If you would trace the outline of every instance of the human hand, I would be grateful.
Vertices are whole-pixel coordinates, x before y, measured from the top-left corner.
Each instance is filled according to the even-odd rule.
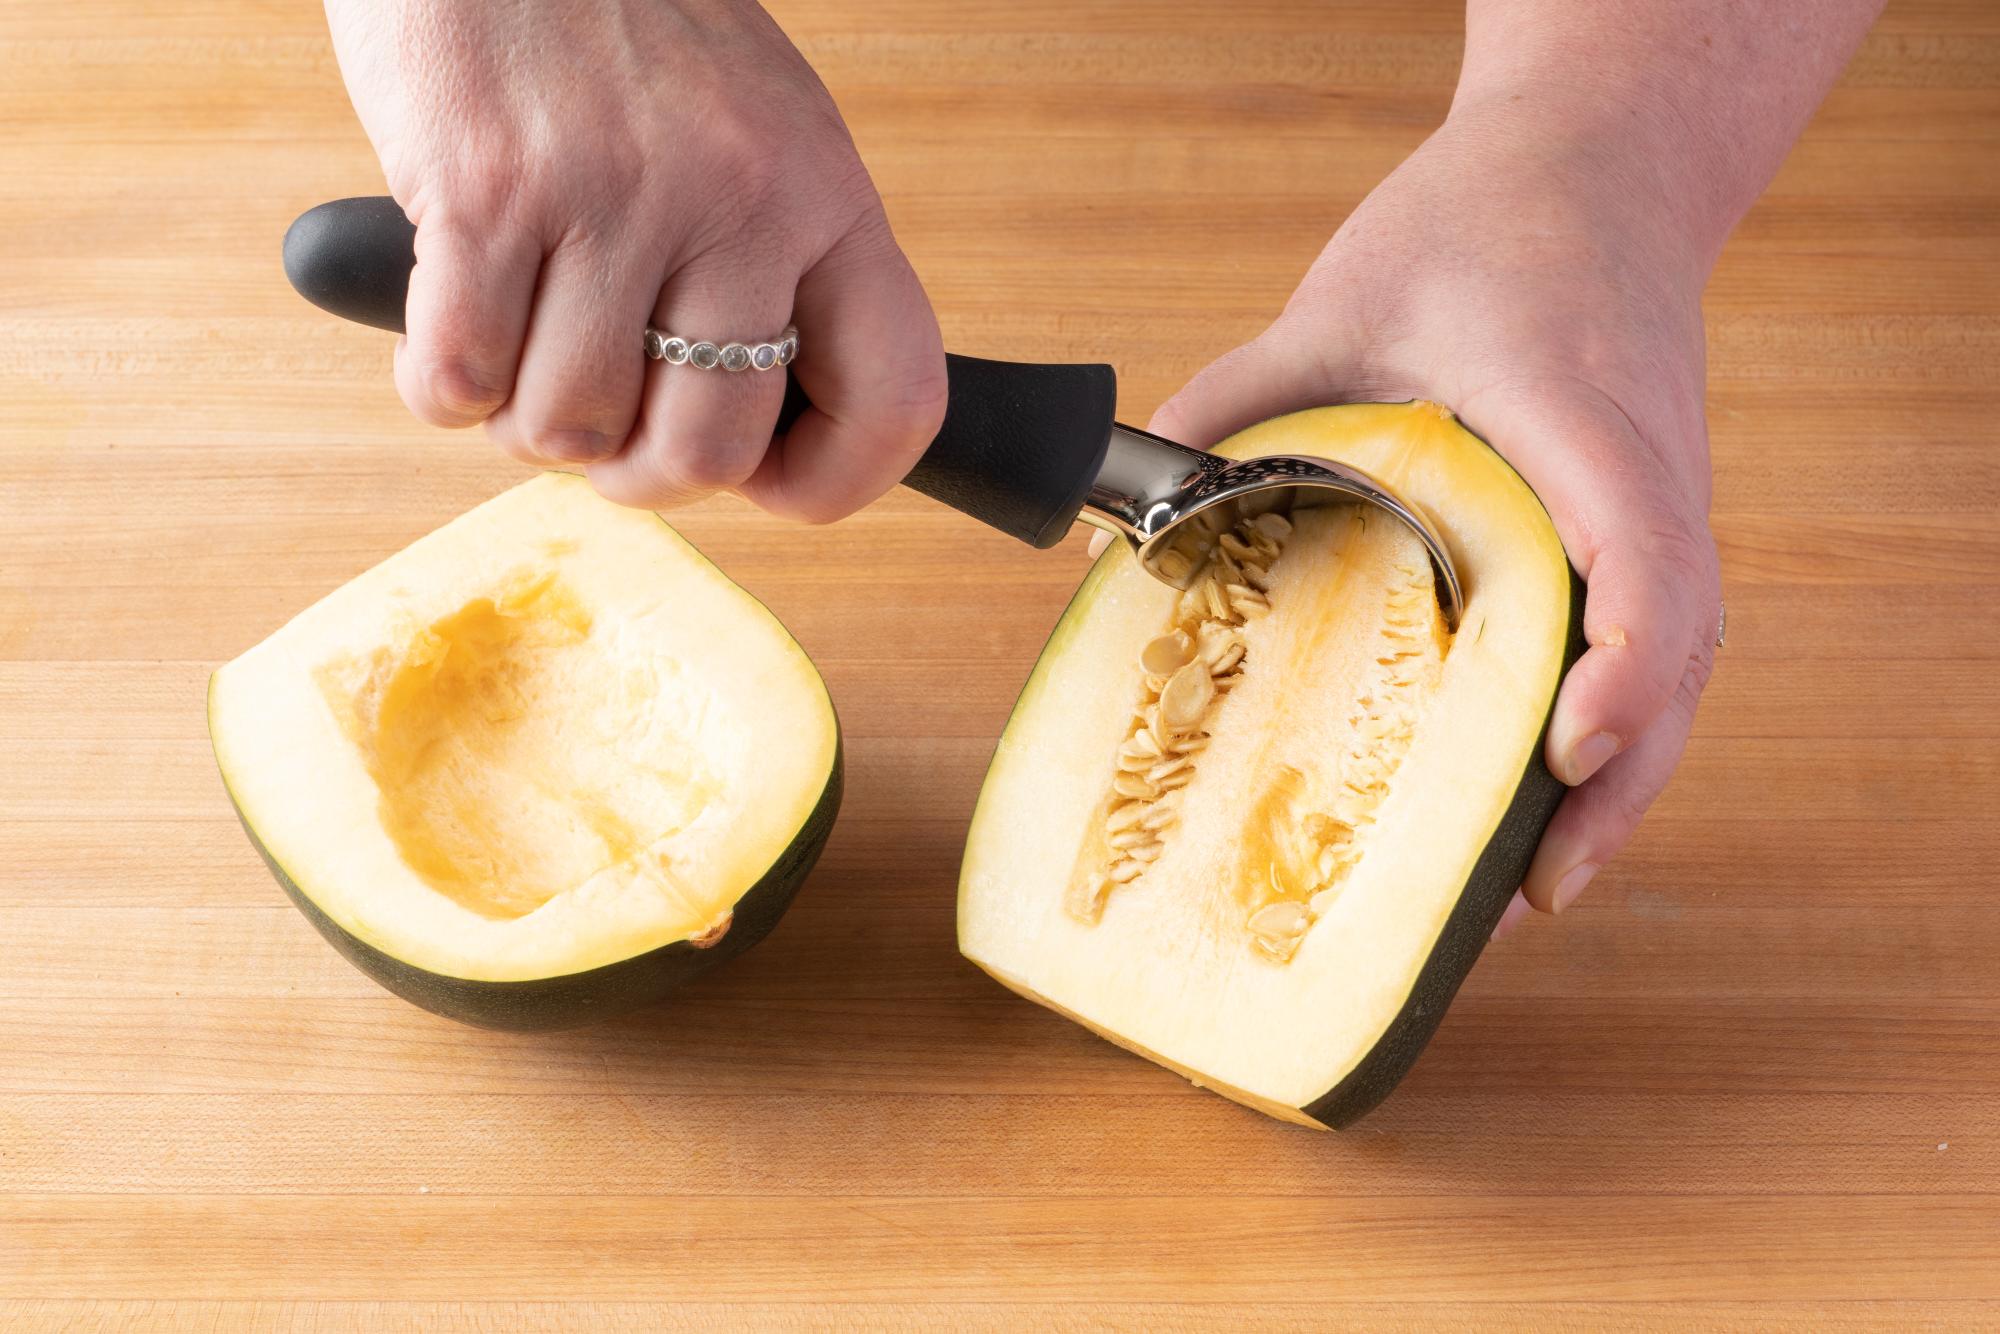
[[[1622,847],[1679,762],[1712,661],[1720,607],[1718,558],[1706,524],[1710,479],[1704,414],[1704,336],[1698,299],[1713,255],[1709,237],[1692,238],[1646,209],[1644,189],[1628,188],[1619,145],[1587,137],[1562,142],[1522,126],[1506,106],[1461,111],[1366,199],[1325,248],[1276,322],[1262,335],[1207,367],[1153,417],[1151,431],[1203,449],[1240,428],[1287,411],[1335,402],[1432,399],[1451,407],[1521,473],[1547,506],[1572,562],[1588,582],[1584,628],[1590,647],[1564,680],[1549,729],[1545,755],[1552,773],[1573,787],[1553,819],[1502,930],[1531,906],[1552,913],[1572,902],[1597,869]]]
[[[750,0],[611,0],[581,9],[511,0],[327,0],[341,71],[396,198],[417,227],[404,339],[396,347],[395,382],[412,412],[438,426],[479,424],[510,454],[533,465],[583,465],[599,492],[624,504],[659,508],[730,488],[785,516],[825,522],[855,510],[898,482],[935,434],[944,410],[945,371],[937,324],[827,91],[776,25]],[[644,360],[641,337],[647,323],[701,340],[756,342],[796,323],[801,347],[793,370],[815,406],[774,443],[783,375],[710,371]]]

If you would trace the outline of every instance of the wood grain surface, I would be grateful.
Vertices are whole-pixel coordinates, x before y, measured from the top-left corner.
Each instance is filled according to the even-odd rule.
[[[783,617],[827,671],[849,733],[850,796],[822,866],[773,938],[669,1008],[575,1035],[512,1037],[461,1029],[388,997],[338,959],[283,900],[238,830],[212,767],[202,710],[205,676],[321,594],[521,475],[479,438],[418,427],[393,395],[387,338],[318,316],[284,285],[276,240],[303,206],[380,187],[313,6],[278,0],[5,0],[0,19],[0,1288],[5,1329],[1073,1328],[1674,1329],[1752,1325],[1831,1330],[2000,1325],[2000,635],[2000,10],[1987,0],[1896,2],[1722,262],[1709,295],[1717,504],[1731,635],[1680,777],[1632,847],[1560,924],[1537,920],[1487,954],[1415,1075],[1380,1113],[1337,1138],[1281,1126],[1195,1089],[999,989],[954,952],[956,856],[990,746],[1083,561],[1081,538],[1037,556],[906,493],[832,529],[792,530],[727,500],[684,514],[684,531]],[[1030,359],[1114,359],[1135,421],[1208,359],[1261,329],[1335,224],[1444,112],[1459,50],[1457,6],[1443,1],[787,0],[772,7],[835,90],[956,349]]]

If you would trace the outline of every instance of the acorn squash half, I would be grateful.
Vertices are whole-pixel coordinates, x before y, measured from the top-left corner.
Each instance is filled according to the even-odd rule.
[[[209,695],[210,732],[222,777],[251,838],[294,903],[347,959],[394,993],[450,1018],[494,1028],[549,1029],[591,1021],[652,1002],[697,973],[757,942],[779,919],[826,842],[842,792],[840,731],[824,684],[804,652],[774,617],[657,517],[606,503],[580,478],[548,473],[487,502],[348,583],[213,675]]]
[[[1052,635],[999,743],[971,825],[961,878],[957,929],[963,953],[1007,986],[1204,1085],[1282,1119],[1338,1128],[1375,1106],[1411,1067],[1517,887],[1563,790],[1542,763],[1544,729],[1564,672],[1582,649],[1582,590],[1544,508],[1518,474],[1443,408],[1422,403],[1325,408],[1263,422],[1219,446],[1236,458],[1283,451],[1338,459],[1383,479],[1435,521],[1463,578],[1467,603],[1455,634],[1442,623],[1427,555],[1411,532],[1381,513],[1347,506],[1242,521],[1186,594],[1153,581],[1120,543],[1098,560]]]

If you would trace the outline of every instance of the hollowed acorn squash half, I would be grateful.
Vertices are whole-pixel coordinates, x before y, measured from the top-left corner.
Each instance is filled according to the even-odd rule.
[[[962,952],[1007,986],[1208,1087],[1279,1118],[1326,1128],[1344,1126],[1380,1102],[1411,1067],[1518,886],[1562,791],[1541,758],[1546,723],[1566,668],[1582,652],[1582,592],[1547,513],[1520,476],[1442,407],[1420,403],[1329,407],[1264,422],[1219,446],[1230,457],[1296,452],[1350,463],[1385,481],[1433,519],[1462,577],[1467,601],[1456,633],[1441,620],[1428,556],[1410,531],[1380,512],[1350,506],[1259,517],[1237,526],[1186,594],[1154,581],[1118,543],[1094,565],[1047,644],[998,745],[968,834],[957,916]]]
[[[548,473],[489,501],[354,579],[213,675],[209,695],[209,729],[223,779],[249,836],[292,901],[345,957],[392,992],[439,1014],[484,1027],[530,1030],[574,1026],[642,1006],[762,938],[780,918],[824,846],[841,797],[841,743],[834,711],[815,666],[775,618],[656,516],[610,505],[578,477]]]

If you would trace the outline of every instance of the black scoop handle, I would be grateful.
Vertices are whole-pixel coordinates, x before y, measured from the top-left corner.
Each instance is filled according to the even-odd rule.
[[[947,354],[948,407],[941,429],[903,484],[1040,549],[1059,542],[1079,512],[1105,458],[1115,411],[1115,376],[1109,365],[1011,363]],[[300,294],[315,305],[349,321],[396,332],[404,332],[407,289],[414,263],[414,227],[391,197],[360,197],[324,202],[301,215],[286,233],[283,250],[286,275]],[[788,369],[787,391],[777,429],[782,432],[812,404]]]

